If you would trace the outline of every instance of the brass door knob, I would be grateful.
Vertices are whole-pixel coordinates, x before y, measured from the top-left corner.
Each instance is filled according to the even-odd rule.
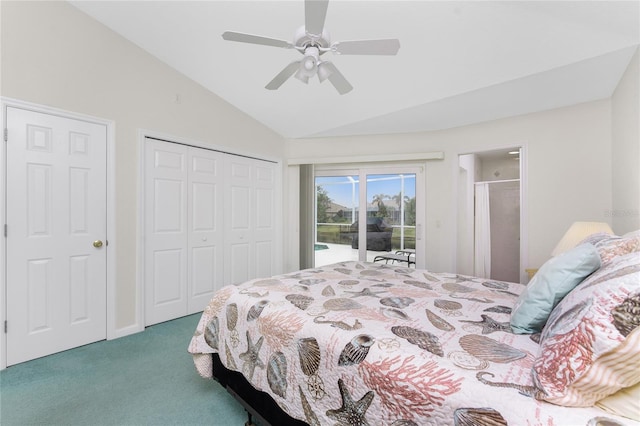
[[[93,242],[93,246],[96,248],[98,248],[102,247],[103,243],[101,240],[97,240]]]

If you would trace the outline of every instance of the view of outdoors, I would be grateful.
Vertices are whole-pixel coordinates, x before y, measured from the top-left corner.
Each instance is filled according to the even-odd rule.
[[[376,253],[415,249],[416,195],[415,174],[374,174],[366,176],[366,207],[366,224],[367,236],[366,240],[367,260],[372,261]],[[358,176],[326,176],[316,178],[316,266],[343,260],[358,260],[359,236],[359,200],[361,187]]]

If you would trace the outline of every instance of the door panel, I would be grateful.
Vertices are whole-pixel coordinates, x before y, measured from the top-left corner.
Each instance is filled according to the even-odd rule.
[[[189,254],[188,299],[187,314],[203,311],[216,289],[223,287],[223,254],[222,245],[223,233],[224,159],[224,154],[199,148],[189,147],[188,152],[190,168],[188,177],[189,191],[188,207],[189,211],[189,231],[188,240]]]
[[[145,325],[149,325],[186,315],[187,309],[187,224],[187,150],[185,146],[146,139],[145,148],[145,211]]]
[[[255,185],[255,204],[252,214],[254,215],[255,259],[254,263],[255,265],[254,277],[268,277],[277,273],[274,269],[275,261],[275,249],[274,244],[276,232],[275,215],[275,169],[271,163],[254,161]]]
[[[222,219],[222,203],[224,179],[224,155],[218,152],[150,139],[145,141],[145,164],[149,164],[145,173],[145,298],[145,324],[149,325],[183,316],[203,310],[213,294],[223,284]]]
[[[416,248],[416,173],[395,173],[393,174],[368,174],[366,179],[367,183],[367,219],[366,236],[367,250],[375,252],[383,252],[400,251],[405,253]],[[376,254],[369,253],[368,260],[373,260]]]
[[[9,138],[7,145],[7,222],[8,226],[7,245],[7,364],[10,365],[106,338],[106,244],[94,248],[93,241],[105,241],[106,234],[106,126],[52,115],[7,107],[7,126]]]
[[[226,222],[225,245],[226,249],[225,266],[225,284],[239,284],[249,279],[254,273],[250,270],[255,263],[255,251],[250,248],[253,241],[251,218],[251,212],[254,207],[252,201],[253,186],[251,176],[251,160],[243,157],[230,157],[226,163],[228,180],[226,188],[226,196],[225,205],[229,207],[225,213]]]
[[[274,250],[264,248],[275,241],[275,164],[238,156],[229,156],[227,163],[227,176],[229,180],[226,185],[225,206],[225,271],[225,284],[237,284],[259,276],[270,276],[274,274]]]

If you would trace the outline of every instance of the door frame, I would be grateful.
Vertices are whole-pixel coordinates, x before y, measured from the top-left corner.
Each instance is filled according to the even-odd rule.
[[[400,161],[384,163],[359,163],[315,165],[313,176],[314,188],[313,205],[314,221],[314,243],[316,234],[315,215],[316,211],[315,178],[319,176],[358,175],[361,184],[358,195],[359,205],[366,205],[367,200],[367,189],[366,176],[372,174],[400,174],[404,173],[416,175],[416,259],[416,268],[426,268],[426,242],[424,221],[426,217],[426,199],[427,195],[426,172],[427,162],[407,162]],[[366,223],[367,208],[358,210],[358,219],[360,223]],[[366,241],[366,227],[359,227],[359,241]],[[362,243],[359,247],[359,257],[367,256],[365,247]]]
[[[459,193],[459,161],[460,155],[471,154],[475,154],[511,148],[517,148],[520,150],[519,169],[520,193],[520,251],[519,282],[525,285],[528,281],[528,275],[525,269],[530,268],[529,264],[528,249],[528,197],[528,140],[520,140],[510,144],[503,144],[486,146],[476,149],[461,150],[455,154],[455,158],[452,165],[453,177],[453,188],[452,209],[456,223],[454,227],[454,232],[452,257],[453,270],[457,272],[458,243],[457,245],[459,229],[458,231],[457,219],[459,214],[459,205],[458,201]]]
[[[7,241],[4,236],[4,227],[6,223],[7,201],[7,178],[6,174],[7,148],[5,140],[7,124],[7,108],[9,107],[71,119],[102,125],[106,126],[106,144],[107,148],[106,157],[106,192],[107,196],[106,227],[106,239],[108,243],[106,261],[106,301],[107,327],[106,334],[108,341],[129,333],[122,334],[117,328],[116,321],[115,286],[116,282],[116,241],[115,214],[116,210],[115,183],[115,125],[114,121],[21,100],[5,97],[0,97],[0,104],[2,108],[2,115],[3,142],[0,151],[0,163],[3,167],[3,173],[0,173],[0,223],[3,227],[1,234],[3,239],[0,245],[0,271],[4,271],[0,275],[0,318],[2,325],[0,332],[0,370],[6,369],[7,338],[4,330],[4,323],[7,319],[6,276]]]

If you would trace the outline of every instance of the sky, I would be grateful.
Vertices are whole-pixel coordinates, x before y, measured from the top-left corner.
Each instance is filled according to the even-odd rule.
[[[316,184],[321,186],[327,190],[329,196],[333,202],[346,207],[352,207],[353,202],[352,194],[353,188],[352,181],[346,176],[334,176],[330,177],[316,177]],[[390,197],[399,194],[401,190],[401,175],[397,174],[392,174],[388,175],[367,175],[367,201],[371,203],[373,196],[379,194],[385,194]],[[404,174],[404,190],[405,196],[411,198],[415,197],[415,174]],[[355,183],[355,202],[357,205],[359,187],[358,180],[358,176],[351,177]],[[393,200],[385,201],[385,205],[396,205]]]

